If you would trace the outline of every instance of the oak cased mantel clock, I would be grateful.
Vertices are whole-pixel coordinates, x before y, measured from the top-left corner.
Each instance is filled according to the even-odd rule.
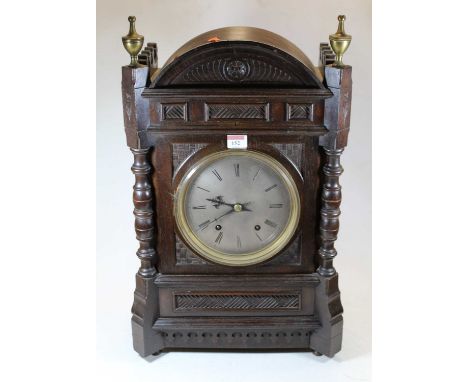
[[[339,222],[341,195],[339,177],[342,172],[340,157],[346,144],[349,129],[351,94],[351,67],[343,64],[342,55],[351,41],[343,27],[344,17],[340,17],[339,27],[328,43],[320,43],[320,65],[316,68],[302,51],[283,37],[262,29],[247,27],[228,27],[210,31],[192,39],[175,52],[162,67],[158,66],[156,43],[148,43],[142,51],[143,37],[135,31],[135,17],[130,18],[130,33],[123,37],[124,46],[132,56],[131,64],[122,68],[122,86],[125,130],[128,144],[133,154],[135,230],[139,244],[137,255],[142,262],[136,277],[132,323],[134,348],[142,356],[178,349],[309,349],[318,355],[332,356],[341,349],[343,323],[337,272],[333,266]]]

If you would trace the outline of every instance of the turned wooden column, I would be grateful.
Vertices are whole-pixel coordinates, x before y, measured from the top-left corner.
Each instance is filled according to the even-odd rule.
[[[334,95],[324,101],[324,124],[329,132],[319,138],[319,143],[323,150],[322,163],[321,195],[320,206],[319,224],[320,245],[317,255],[317,260],[320,283],[316,289],[315,300],[315,307],[321,323],[321,328],[313,332],[310,338],[310,348],[317,354],[324,354],[330,357],[337,353],[341,348],[343,327],[343,311],[338,284],[338,274],[333,265],[333,260],[336,256],[335,241],[338,237],[341,197],[341,189],[339,178],[343,171],[340,162],[340,157],[346,147],[349,130],[352,92],[352,70],[350,66],[337,67],[330,65],[326,65],[323,70],[327,86]],[[327,64],[329,45],[323,44],[321,49],[325,55],[321,62]]]
[[[148,159],[149,148],[138,149],[134,148],[130,148],[134,156],[134,163],[131,169],[135,177],[135,183],[133,189],[133,196],[136,238],[139,242],[139,247],[136,253],[141,262],[138,274],[146,278],[152,277],[157,273],[154,264],[155,253],[153,239],[154,226],[153,219],[153,206],[151,180],[150,176],[151,170],[151,166]]]
[[[321,200],[322,200],[320,225],[319,225],[321,240],[321,245],[319,249],[319,264],[318,273],[324,276],[333,276],[336,272],[333,266],[333,260],[336,256],[337,252],[334,246],[334,242],[336,241],[339,229],[339,222],[341,198],[341,187],[339,183],[339,177],[344,170],[340,164],[340,159],[343,149],[332,149],[324,148],[326,159],[323,169],[324,177]]]
[[[329,131],[326,135],[320,137],[319,142],[324,151],[324,161],[322,169],[323,174],[322,185],[319,229],[321,241],[321,245],[318,251],[318,267],[317,272],[321,275],[326,277],[335,275],[336,271],[333,265],[333,260],[337,254],[334,244],[338,236],[341,198],[341,189],[339,178],[343,171],[340,161],[340,157],[346,145],[349,131],[352,89],[352,68],[348,66],[341,67],[325,66],[324,72],[327,85],[334,95],[325,101],[324,124]]]

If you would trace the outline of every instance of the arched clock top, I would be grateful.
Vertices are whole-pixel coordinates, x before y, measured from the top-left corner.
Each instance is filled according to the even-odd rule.
[[[149,88],[214,86],[231,87],[249,86],[282,87],[320,89],[324,89],[322,75],[302,51],[296,46],[285,38],[267,30],[249,27],[226,27],[204,33],[187,42],[172,55],[161,69],[154,74]]]

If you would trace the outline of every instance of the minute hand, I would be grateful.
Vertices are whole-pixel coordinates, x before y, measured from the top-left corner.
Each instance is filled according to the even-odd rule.
[[[232,210],[231,210],[216,218],[212,221],[210,223],[214,222],[231,213],[235,212],[233,208]]]
[[[206,228],[211,224],[217,221],[223,217],[231,213],[235,212],[234,209],[231,209],[231,210],[212,220],[211,220],[206,224],[200,228],[200,230],[204,230]]]

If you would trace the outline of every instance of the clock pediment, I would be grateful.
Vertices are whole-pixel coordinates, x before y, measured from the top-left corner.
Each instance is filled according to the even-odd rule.
[[[302,51],[286,39],[269,31],[257,28],[245,27],[229,27],[210,31],[196,37],[185,44],[171,56],[164,66],[153,75],[150,88],[187,87],[219,86],[226,87],[279,87],[325,89],[320,73]]]

